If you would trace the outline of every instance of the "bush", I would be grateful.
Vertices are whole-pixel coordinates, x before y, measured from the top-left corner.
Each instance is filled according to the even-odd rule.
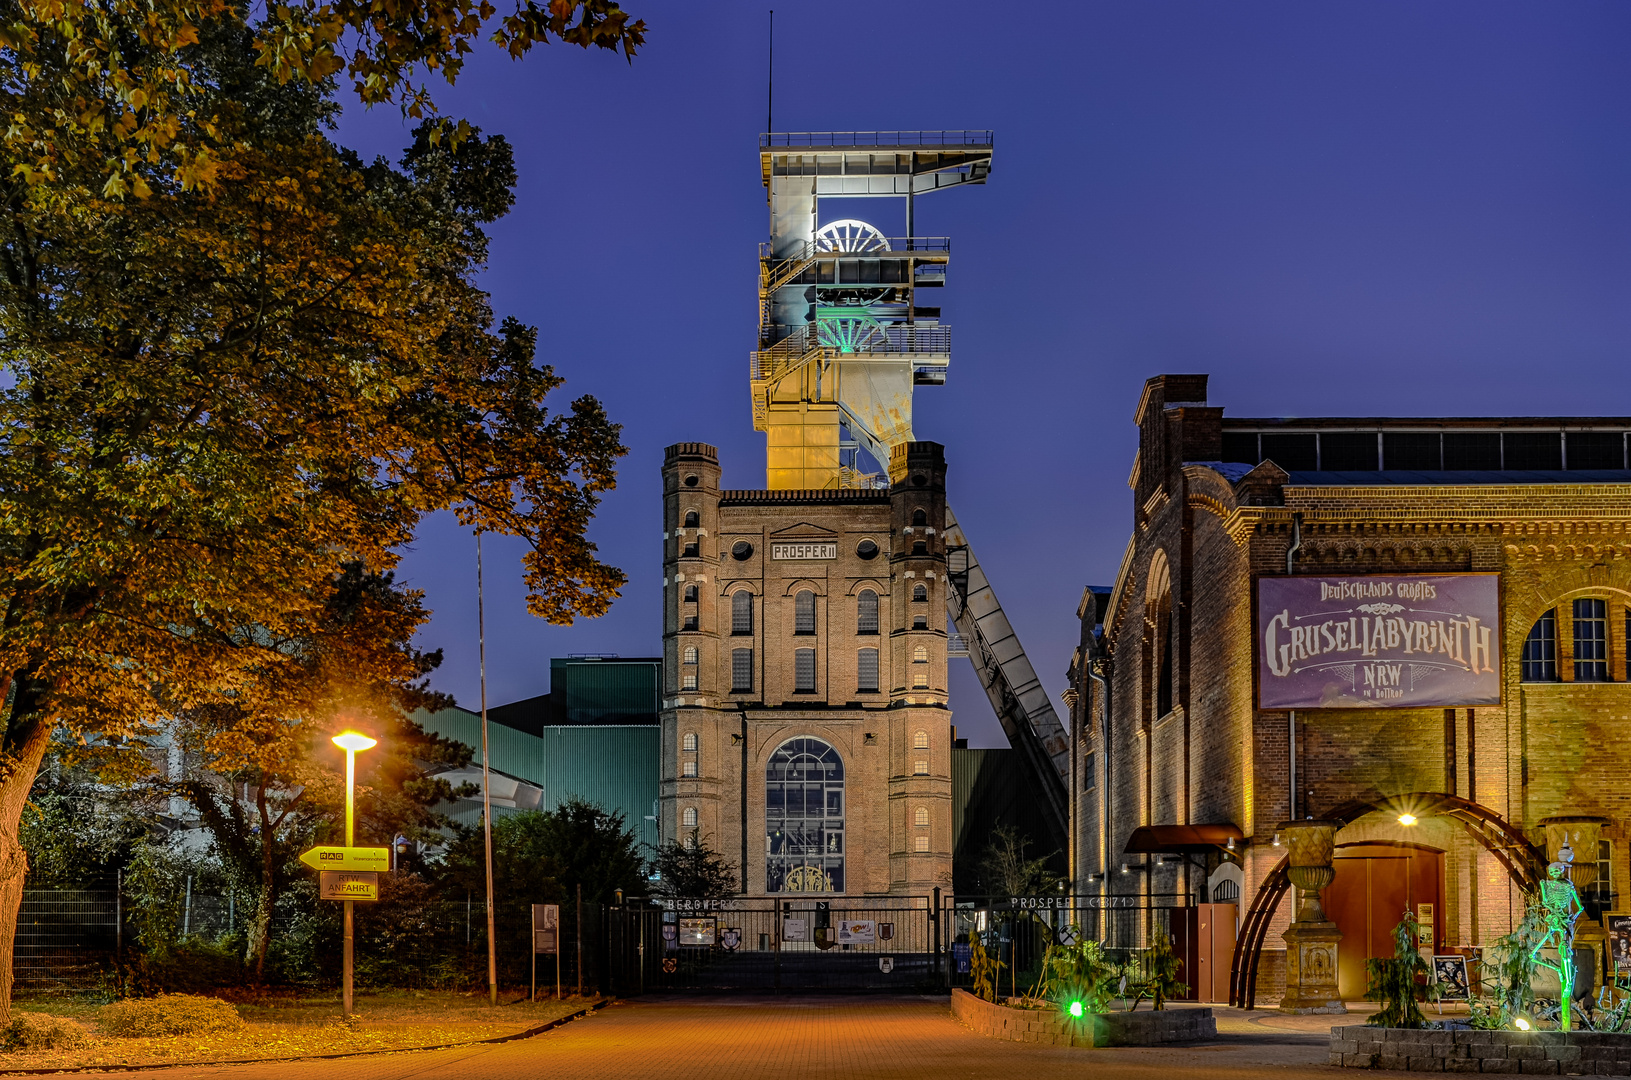
[[[8,1052],[34,1052],[75,1049],[86,1044],[89,1039],[88,1031],[80,1024],[70,1019],[38,1013],[16,1012],[3,1030],[3,1047]]]
[[[114,1003],[101,1009],[99,1018],[103,1028],[113,1034],[129,1037],[164,1036],[187,1036],[240,1029],[243,1022],[234,1005],[220,999],[182,994],[168,994],[148,999],[132,999]]]

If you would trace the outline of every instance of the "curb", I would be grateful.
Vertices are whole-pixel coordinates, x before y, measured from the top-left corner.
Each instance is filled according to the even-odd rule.
[[[489,1038],[442,1044],[282,1057],[173,1062],[135,1065],[111,1064],[49,1068],[0,1069],[0,1076],[55,1075],[169,1070],[205,1066],[226,1066],[356,1058],[379,1055],[436,1051],[455,1048],[506,1043],[534,1037],[603,1009],[613,1003],[615,999],[608,998],[568,1015],[520,1032]]]

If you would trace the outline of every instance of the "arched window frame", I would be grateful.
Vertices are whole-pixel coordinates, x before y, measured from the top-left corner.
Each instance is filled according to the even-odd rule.
[[[1556,617],[1556,611],[1554,607],[1542,613],[1532,626],[1524,642],[1520,659],[1520,679],[1525,682],[1560,682]]]
[[[683,528],[694,528],[699,527],[699,513],[695,510],[686,511],[684,518]]]
[[[698,737],[696,732],[686,732],[682,737],[682,752],[696,752],[698,748]]]
[[[746,588],[734,591],[731,595],[731,634],[736,635],[753,635],[754,612],[753,607],[754,596],[751,590]]]
[[[816,614],[816,593],[809,589],[802,589],[796,593],[794,600],[794,635],[815,635],[817,623]]]
[[[846,791],[844,761],[835,747],[823,740],[806,735],[785,741],[771,754],[766,766],[766,891],[770,893],[791,892],[843,892],[845,868],[844,836]]]
[[[913,585],[912,598],[912,602],[927,602],[928,598],[928,589],[926,583],[918,582]]]
[[[925,750],[930,748],[929,737],[927,730],[918,729],[915,733],[913,747],[915,749]]]
[[[681,826],[687,828],[696,828],[698,825],[698,813],[696,807],[685,807],[682,811],[682,817]]]

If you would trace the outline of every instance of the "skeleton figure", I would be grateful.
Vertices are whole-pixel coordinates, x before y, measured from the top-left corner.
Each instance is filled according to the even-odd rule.
[[[1560,985],[1559,1029],[1565,1031],[1570,1030],[1570,1011],[1574,980],[1574,946],[1575,924],[1584,910],[1577,891],[1568,875],[1574,856],[1572,849],[1566,844],[1558,850],[1557,860],[1548,866],[1548,880],[1540,882],[1540,903],[1546,931],[1533,947],[1531,957],[1536,964],[1552,969],[1558,974]],[[1541,952],[1548,947],[1556,949],[1556,963],[1542,959]]]

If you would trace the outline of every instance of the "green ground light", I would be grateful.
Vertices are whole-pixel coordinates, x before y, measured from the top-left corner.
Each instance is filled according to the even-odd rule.
[[[1068,1008],[1069,1015],[1075,1018],[1080,1018],[1083,1014],[1084,1010],[1082,1002],[1078,1001],[1072,1001]]]

